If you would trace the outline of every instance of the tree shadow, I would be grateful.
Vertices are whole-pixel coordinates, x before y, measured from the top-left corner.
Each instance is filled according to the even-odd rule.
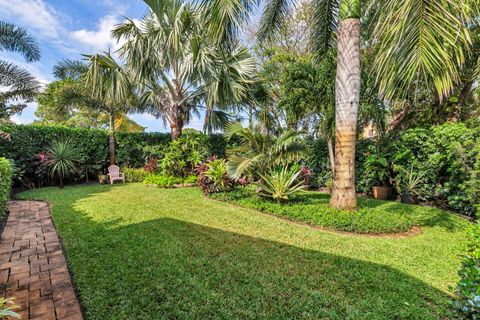
[[[76,202],[101,192],[114,191],[109,185],[90,191],[78,192],[73,198],[55,201],[55,221],[66,246],[68,258],[89,319],[439,319],[444,313],[448,295],[418,279],[387,266],[297,247],[277,242],[230,232],[170,218],[163,218],[130,225],[120,218],[100,223],[93,220],[76,206]]]

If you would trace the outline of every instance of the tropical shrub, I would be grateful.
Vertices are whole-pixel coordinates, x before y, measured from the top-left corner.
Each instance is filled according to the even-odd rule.
[[[245,128],[239,123],[232,123],[226,129],[226,133],[228,137],[236,137],[240,142],[237,147],[226,149],[230,159],[227,164],[227,170],[229,175],[234,179],[238,179],[243,176],[252,176],[254,179],[263,174],[264,175],[268,172],[288,165],[300,160],[305,149],[304,145],[300,139],[300,132],[296,131],[287,131],[279,136],[275,137],[265,135],[259,127],[249,128]]]
[[[261,175],[261,181],[255,184],[260,188],[257,192],[259,195],[271,198],[278,201],[287,201],[290,196],[301,191],[305,189],[304,181],[297,181],[302,171],[292,172],[286,166],[280,170],[274,171],[267,175]]]
[[[182,184],[183,183],[183,179],[178,177],[161,175],[149,174],[145,177],[145,178],[143,182],[148,185],[154,185],[160,188],[169,188],[173,187],[178,184]]]
[[[13,172],[11,163],[5,158],[0,158],[0,218],[4,214],[6,207],[7,202],[9,198],[11,189],[12,179]]]
[[[367,156],[365,164],[365,173],[370,177],[372,185],[379,186],[386,186],[389,182],[389,165],[388,161],[385,156],[376,154],[372,154]]]
[[[181,137],[176,140],[171,142],[165,151],[163,158],[159,161],[159,165],[163,174],[168,176],[185,177],[193,174],[195,169],[207,156],[208,149],[206,145],[207,139],[205,135],[193,130],[185,130]]]
[[[225,159],[218,159],[215,155],[207,161],[203,163],[196,167],[195,171],[199,174],[198,181],[198,185],[204,194],[208,194],[228,191],[235,185],[234,181],[228,176],[227,171],[227,165]]]
[[[451,318],[464,320],[469,319],[480,319],[480,224],[477,223],[469,232],[468,236],[466,252],[459,274],[461,278],[456,288],[456,298],[453,302],[454,312]]]
[[[55,141],[50,144],[46,149],[45,157],[43,160],[44,165],[47,167],[50,173],[53,177],[58,179],[60,188],[63,188],[64,184],[64,180],[77,171],[76,163],[81,162],[82,155],[77,148],[76,149],[69,140],[65,140],[63,141]]]
[[[148,172],[143,168],[130,168],[126,167],[121,170],[125,175],[127,183],[128,182],[142,182],[144,179],[148,174]]]

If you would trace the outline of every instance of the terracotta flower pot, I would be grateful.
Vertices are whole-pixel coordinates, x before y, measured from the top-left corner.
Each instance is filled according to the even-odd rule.
[[[392,189],[391,187],[373,186],[372,188],[372,192],[373,196],[375,199],[384,200],[388,200],[390,197]]]

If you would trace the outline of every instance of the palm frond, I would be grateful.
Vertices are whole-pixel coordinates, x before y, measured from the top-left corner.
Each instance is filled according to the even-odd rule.
[[[336,43],[336,32],[338,25],[338,18],[339,0],[315,0],[313,3],[315,11],[314,17],[315,27],[312,28],[312,38],[313,46],[317,55],[320,55],[335,47]]]
[[[463,64],[471,41],[466,22],[471,14],[472,6],[467,3],[471,0],[435,0],[431,1],[417,0],[407,0],[403,1],[391,0],[386,0],[378,8],[376,27],[374,31],[375,43],[377,43],[377,53],[374,64],[377,74],[377,80],[381,94],[390,99],[405,96],[410,89],[421,80],[433,85],[437,91],[440,98],[449,94],[455,82],[459,80],[459,68]]]
[[[68,78],[75,80],[80,79],[88,70],[88,66],[84,62],[76,60],[68,59],[63,59],[53,66],[53,74],[56,79],[64,80]]]
[[[40,60],[40,51],[39,46],[35,39],[28,34],[25,29],[4,21],[0,21],[0,51],[6,50],[22,54],[27,62],[32,62]]]
[[[33,98],[40,89],[40,85],[33,75],[32,75],[27,71],[16,65],[5,61],[0,61],[0,86],[8,87],[6,88],[8,89],[0,94],[0,101],[4,102],[11,99],[29,99]]]
[[[259,41],[263,41],[269,38],[278,31],[285,20],[290,11],[290,7],[292,4],[292,0],[269,0],[265,7],[261,20],[259,29],[258,34]]]

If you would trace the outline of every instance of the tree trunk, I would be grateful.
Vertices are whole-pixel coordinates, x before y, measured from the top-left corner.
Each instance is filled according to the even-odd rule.
[[[471,92],[473,86],[473,82],[469,81],[469,82],[465,83],[458,97],[458,101],[457,105],[454,110],[450,115],[447,121],[456,123],[455,122],[459,121],[462,108],[464,107],[467,99]]]
[[[360,92],[360,26],[359,13],[354,12],[352,17],[352,12],[348,12],[349,17],[340,20],[338,35],[338,54],[336,84],[336,101],[335,154],[334,179],[332,195],[330,205],[336,209],[351,210],[356,210],[355,167],[355,152],[356,134]],[[346,5],[353,5],[352,8],[356,8],[360,3],[353,1],[344,0],[343,2],[350,2]],[[352,10],[349,6],[346,10]]]
[[[109,116],[109,143],[110,161],[110,165],[115,165],[116,163],[116,151],[115,130],[115,116],[112,112]]]
[[[171,121],[170,122],[171,135],[172,141],[176,140],[181,136],[183,129],[183,122],[179,116],[175,116],[173,120]]]
[[[328,149],[330,164],[332,172],[332,177],[336,176],[335,175],[335,160],[333,143],[332,139],[333,140],[331,136],[328,140]]]
[[[64,188],[63,176],[61,174],[59,177],[59,187],[60,189]]]

